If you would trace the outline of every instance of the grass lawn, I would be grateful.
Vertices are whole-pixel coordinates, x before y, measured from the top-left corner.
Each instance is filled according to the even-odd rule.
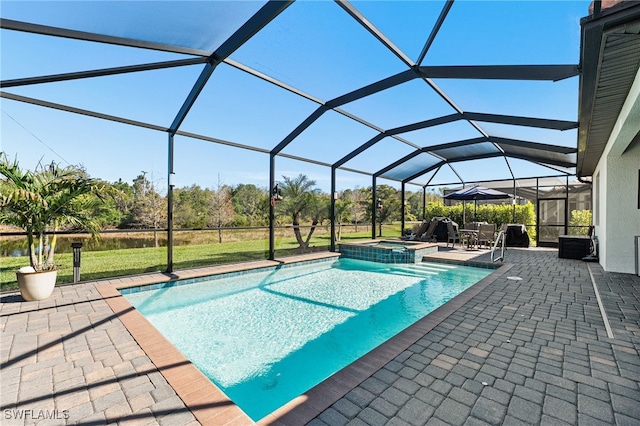
[[[83,251],[81,259],[81,281],[167,270],[167,247],[147,248],[122,249],[99,251]],[[269,243],[265,239],[206,244],[191,244],[174,247],[173,259],[174,270],[265,259],[268,257]],[[30,263],[27,256],[21,257],[0,257],[0,286],[2,291],[17,289],[15,270]],[[55,260],[58,267],[57,283],[73,283],[73,253],[56,254]],[[276,257],[283,257],[301,253],[294,238],[278,238],[275,245]],[[312,236],[310,244],[313,251],[328,250],[330,243],[329,234]],[[364,239],[371,238],[370,232],[364,232],[343,234],[342,240]],[[392,238],[398,236],[399,229],[384,227],[383,237]]]

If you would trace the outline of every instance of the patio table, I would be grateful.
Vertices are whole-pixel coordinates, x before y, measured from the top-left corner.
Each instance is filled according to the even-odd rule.
[[[463,235],[467,242],[467,250],[478,250],[478,230],[472,229],[460,229],[459,232]]]

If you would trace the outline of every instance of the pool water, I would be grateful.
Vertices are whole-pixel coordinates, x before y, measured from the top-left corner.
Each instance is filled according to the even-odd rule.
[[[491,273],[490,269],[433,263],[392,265],[349,259],[340,259],[223,278],[217,278],[192,284],[126,294],[127,299],[196,366],[254,420],[258,420],[303,393],[407,327]]]

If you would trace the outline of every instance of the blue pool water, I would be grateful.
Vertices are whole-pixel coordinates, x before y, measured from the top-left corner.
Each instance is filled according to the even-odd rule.
[[[259,272],[238,276],[212,279],[191,284],[126,294],[126,298],[189,359],[254,420],[258,420],[297,396],[303,393],[399,332],[491,273],[489,269],[434,263],[391,265],[348,259],[342,259]]]

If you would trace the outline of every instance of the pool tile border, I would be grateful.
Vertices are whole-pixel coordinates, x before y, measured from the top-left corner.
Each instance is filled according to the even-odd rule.
[[[279,263],[248,269],[240,269],[232,272],[222,271],[204,276],[178,279],[174,279],[166,282],[140,285],[132,285],[118,288],[119,292],[124,295],[152,290],[168,288],[192,284],[207,281],[214,279],[230,278],[238,276],[249,275],[279,269],[283,269],[295,266],[329,262],[333,262],[338,256],[331,256],[321,258],[305,260],[300,260],[296,262]]]
[[[207,278],[202,276],[231,274],[239,275],[283,267],[288,267],[294,264],[325,262],[338,257],[339,253],[319,253],[314,255],[297,256],[275,261],[258,261],[249,263],[183,271],[173,274],[155,274],[120,280],[112,280],[96,284],[96,288],[160,372],[200,423],[204,425],[249,425],[257,424],[236,405],[180,352],[145,318],[129,303],[122,292],[137,292],[131,289],[170,285],[175,281],[196,282]],[[257,422],[260,425],[282,425],[293,426],[306,424],[325,410],[413,344],[513,266],[504,264],[488,276],[390,339],[314,387]],[[464,261],[424,258],[428,261],[496,269],[495,263]]]

